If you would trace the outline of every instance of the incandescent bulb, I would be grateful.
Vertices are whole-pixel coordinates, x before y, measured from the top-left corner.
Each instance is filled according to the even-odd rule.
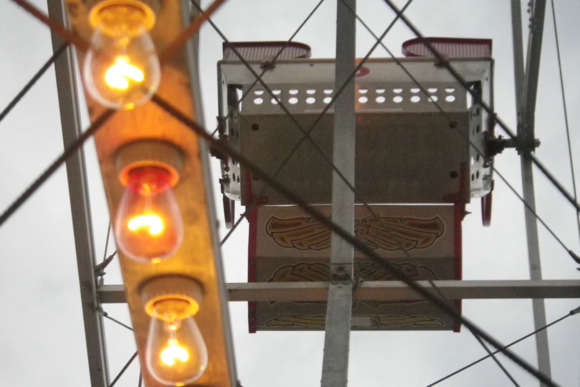
[[[186,300],[170,298],[154,302],[155,313],[151,321],[145,355],[148,370],[157,381],[166,385],[177,386],[182,386],[195,381],[204,373],[208,362],[208,355],[206,346],[194,318],[188,311],[191,307],[190,303]]]
[[[184,233],[184,228],[178,204],[171,185],[172,175],[166,168],[155,166],[134,167],[128,172],[125,192],[121,200],[115,222],[115,232],[118,249],[131,258],[142,261],[155,262],[173,255],[181,245]]]
[[[135,0],[106,0],[92,7],[90,18],[90,22],[94,30],[91,40],[91,46],[86,55],[83,67],[83,74],[88,93],[97,101],[107,107],[115,109],[130,109],[149,100],[156,91],[160,83],[161,73],[159,61],[149,31],[154,26],[155,18],[154,13],[147,5]]]

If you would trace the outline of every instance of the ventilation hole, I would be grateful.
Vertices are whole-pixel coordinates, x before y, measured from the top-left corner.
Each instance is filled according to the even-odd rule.
[[[362,94],[366,94],[368,91],[368,89],[359,89],[359,93]]]
[[[428,99],[429,102],[436,102],[438,101],[438,97],[436,96],[430,96]]]
[[[323,103],[329,104],[332,100],[332,98],[330,97],[325,97],[323,101],[325,102]]]
[[[251,129],[255,131],[259,129],[259,125],[255,123],[251,125]]]
[[[478,170],[476,173],[476,177],[478,180],[480,176],[480,172]]]
[[[298,102],[298,98],[294,97],[293,97],[289,99],[289,103],[292,104],[296,104]]]
[[[376,89],[376,93],[379,94],[383,94],[385,93],[385,89]]]
[[[368,102],[368,98],[364,96],[360,97],[359,97],[358,101],[361,103],[363,103],[363,104]]]
[[[264,91],[262,90],[256,90],[254,91],[255,95],[263,95]]]
[[[256,98],[255,100],[254,98],[254,103],[257,105],[261,105],[263,103],[263,99],[261,98]]]
[[[456,98],[454,97],[456,96],[450,95],[448,96],[444,99],[448,102],[454,102]]]
[[[480,112],[480,108],[477,108],[476,111],[476,115],[479,116]]]
[[[399,88],[395,88],[397,89],[393,89],[393,91],[395,94],[399,94],[402,93],[403,89]]]
[[[412,96],[411,98],[411,102],[416,103],[417,103],[422,99],[418,96]]]
[[[324,92],[324,94],[328,94],[326,95],[332,94],[333,90],[331,89],[325,89]]]
[[[306,103],[308,104],[312,104],[316,102],[316,99],[313,97],[309,97],[306,99]]]
[[[316,90],[314,89],[309,89],[305,92],[310,95],[311,95],[315,94]]]
[[[278,95],[281,94],[281,90],[279,90],[275,89],[277,90],[272,90],[272,92],[274,95]]]
[[[430,93],[435,93],[439,90],[436,88],[429,88],[428,91]]]
[[[458,175],[457,171],[454,171],[450,172],[450,177],[453,178],[457,178],[458,176]]]
[[[376,102],[379,103],[384,103],[386,99],[384,98],[386,97],[380,96],[376,98]]]
[[[240,179],[239,174],[236,178],[237,183],[241,182],[240,181]]]
[[[476,133],[479,133],[480,131],[480,125],[477,125],[476,128]]]
[[[476,156],[476,161],[479,162],[480,160],[480,156],[478,153]]]
[[[236,176],[235,172],[232,176],[233,181],[235,182],[236,180]]]
[[[415,94],[419,92],[420,90],[420,88],[412,88],[410,91]]]
[[[447,88],[446,87],[445,92],[449,93],[453,93],[455,90],[455,88]]]
[[[272,98],[271,101],[271,103],[276,105],[277,103],[278,105],[278,100],[276,98]]]
[[[471,181],[474,181],[475,179],[475,175],[473,174],[471,174]]]
[[[299,90],[295,89],[291,89],[290,91],[289,89],[289,94],[294,95],[298,94]]]
[[[403,100],[404,99],[400,96],[395,96],[393,99],[394,102],[397,103],[401,103]]]

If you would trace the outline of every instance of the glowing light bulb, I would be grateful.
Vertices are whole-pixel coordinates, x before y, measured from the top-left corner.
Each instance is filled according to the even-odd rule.
[[[114,64],[105,72],[105,81],[111,88],[125,90],[130,86],[129,80],[138,83],[142,82],[144,79],[144,74],[139,68],[129,63],[129,59],[126,57],[117,57]]]
[[[121,200],[115,222],[115,233],[118,248],[129,257],[138,260],[149,262],[155,262],[173,255],[183,242],[184,228],[179,208],[171,184],[171,175],[167,169],[155,166],[134,167],[128,174],[125,192]]]
[[[187,311],[191,306],[188,301],[170,298],[153,303],[155,311],[151,322],[145,355],[148,369],[152,376],[160,383],[171,386],[182,386],[193,382],[200,378],[206,369],[208,362],[207,348],[195,321],[192,315]]]
[[[168,366],[172,366],[175,365],[176,361],[186,362],[189,358],[189,354],[186,348],[182,347],[177,339],[169,339],[168,346],[163,349],[160,355],[160,357],[163,363]]]
[[[159,60],[149,33],[155,22],[155,16],[152,10],[142,2],[135,0],[106,0],[97,4],[91,9],[90,22],[94,30],[91,42],[91,47],[88,51],[84,60],[83,73],[87,91],[95,100],[107,107],[117,109],[130,109],[149,100],[159,86],[161,75]]]

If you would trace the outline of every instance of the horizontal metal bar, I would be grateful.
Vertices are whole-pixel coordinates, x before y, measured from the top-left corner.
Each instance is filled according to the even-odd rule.
[[[580,298],[580,280],[448,280],[446,281],[432,281],[447,299],[535,299]],[[227,283],[229,301],[327,301],[329,282],[287,282],[285,283]],[[383,301],[406,300],[419,300],[423,298],[400,281],[370,281],[359,284],[354,291],[353,300],[370,300]],[[125,303],[124,285],[102,285],[98,290],[101,303]],[[422,286],[436,294],[438,294],[427,281],[416,281]]]

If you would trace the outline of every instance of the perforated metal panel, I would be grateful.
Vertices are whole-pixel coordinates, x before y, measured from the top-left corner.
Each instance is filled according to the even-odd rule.
[[[422,91],[394,61],[385,59],[369,60],[356,77],[357,148],[355,182],[358,193],[369,203],[442,203],[469,202],[470,198],[484,195],[491,190],[490,161],[480,155],[486,150],[484,132],[488,129],[487,116],[478,106],[473,105],[471,97],[449,74],[430,58],[403,59],[404,67],[424,86]],[[331,160],[333,106],[324,117],[318,117],[334,96],[334,62],[327,60],[292,60],[278,62],[275,68],[267,71],[263,78],[273,95],[262,84],[253,85],[255,78],[240,62],[220,61],[221,113],[224,117],[245,94],[239,110],[223,126],[229,143],[271,174],[275,174],[280,164],[304,136],[303,132],[312,130],[311,137]],[[286,185],[312,203],[321,204],[330,203],[331,167],[309,140],[305,140],[277,176]],[[223,164],[224,192],[228,197],[246,202],[247,195],[260,195],[262,204],[291,204],[271,189],[262,194],[264,187],[260,181],[254,180],[247,186],[245,171],[239,169],[235,160],[225,160]],[[453,65],[470,84],[481,93],[482,99],[489,103],[491,99],[492,63],[490,59],[452,60]],[[281,103],[295,116],[291,119],[281,107]],[[258,62],[251,62],[256,72],[261,72]],[[315,129],[310,127],[318,120]],[[302,132],[295,123],[302,125]]]

